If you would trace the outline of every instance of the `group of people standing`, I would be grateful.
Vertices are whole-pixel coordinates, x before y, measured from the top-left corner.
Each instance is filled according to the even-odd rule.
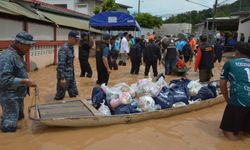
[[[147,77],[151,66],[153,69],[154,76],[158,76],[157,63],[164,59],[165,63],[165,74],[170,75],[177,59],[184,59],[185,62],[192,61],[192,57],[196,52],[195,67],[195,71],[199,70],[199,74],[200,82],[204,82],[209,81],[212,76],[212,69],[214,65],[214,49],[223,50],[223,48],[220,40],[218,40],[214,47],[207,42],[207,36],[201,36],[199,46],[196,48],[196,42],[191,36],[187,42],[183,39],[176,42],[172,39],[166,39],[164,38],[157,42],[152,34],[148,38],[148,43],[142,35],[141,39],[130,36],[126,31],[123,35],[122,39],[117,35],[114,39],[108,34],[103,34],[103,40],[97,42],[88,40],[88,33],[84,32],[80,33],[76,31],[70,31],[68,34],[68,41],[58,50],[57,83],[57,90],[55,100],[62,100],[67,91],[70,97],[76,97],[79,93],[76,85],[74,61],[74,46],[79,43],[79,58],[81,69],[80,77],[86,77],[90,78],[94,75],[88,60],[91,47],[95,47],[96,53],[97,85],[108,84],[111,69],[117,70],[118,66],[116,61],[119,59],[118,65],[125,66],[128,57],[131,61],[131,74],[138,74],[142,63],[146,64],[144,75]],[[0,58],[0,103],[2,107],[3,115],[1,123],[1,130],[4,132],[16,132],[17,121],[24,118],[24,114],[23,110],[25,97],[29,92],[29,87],[37,87],[36,83],[28,78],[28,74],[25,67],[24,56],[30,49],[34,43],[33,36],[26,32],[21,32],[16,35],[15,42],[8,48],[1,53]],[[226,137],[235,140],[240,132],[250,133],[250,118],[249,120],[250,110],[250,44],[241,42],[237,45],[235,58],[232,59],[225,63],[221,72],[220,83],[222,93],[227,102],[227,106],[225,110],[221,124],[221,128]],[[228,91],[227,82],[230,82],[230,95]],[[215,58],[221,61],[221,55]]]

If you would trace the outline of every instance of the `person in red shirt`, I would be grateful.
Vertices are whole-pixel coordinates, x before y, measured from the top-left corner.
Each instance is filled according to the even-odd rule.
[[[209,44],[207,42],[207,37],[204,35],[203,34],[200,38],[200,44],[198,48],[197,53],[195,64],[195,71],[196,73],[199,68],[199,76],[200,82],[206,82],[210,80],[213,75],[212,73],[212,69],[214,66],[213,58],[214,54],[214,52],[213,47]]]

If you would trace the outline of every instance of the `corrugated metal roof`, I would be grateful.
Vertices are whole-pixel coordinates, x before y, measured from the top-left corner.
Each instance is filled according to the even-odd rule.
[[[0,12],[13,15],[18,15],[18,14],[5,9],[0,6]]]
[[[88,30],[89,28],[89,21],[83,19],[66,16],[60,15],[55,13],[51,13],[43,11],[39,11],[35,9],[29,8],[31,9],[28,9],[16,3],[11,2],[7,1],[0,0],[0,14],[1,12],[13,15],[21,16],[25,16],[25,17],[41,21],[43,21],[57,24],[58,25],[70,27],[79,29],[84,30]],[[90,31],[93,32],[97,33],[101,33],[100,31],[92,28],[90,28]],[[30,11],[33,10],[35,11]]]
[[[47,19],[43,18],[44,17],[38,15],[31,11],[15,3],[10,2],[6,1],[0,1],[0,7],[10,12],[11,14],[24,16],[32,19],[40,20],[44,21],[48,21]]]
[[[79,29],[88,30],[89,28],[89,21],[81,19],[69,17],[66,17],[61,15],[49,13],[44,11],[40,11],[40,12],[56,24],[59,25],[70,27],[76,28]],[[100,33],[100,31],[92,28],[90,30],[91,32]]]

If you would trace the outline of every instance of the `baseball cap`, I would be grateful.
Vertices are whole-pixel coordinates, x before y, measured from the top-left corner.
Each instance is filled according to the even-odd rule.
[[[31,45],[35,43],[33,40],[33,36],[30,34],[26,32],[21,32],[17,34],[15,38],[15,40],[19,42],[20,43],[24,44]]]
[[[72,37],[78,40],[80,39],[80,33],[77,31],[72,30],[72,31],[69,32],[68,36],[71,37]]]

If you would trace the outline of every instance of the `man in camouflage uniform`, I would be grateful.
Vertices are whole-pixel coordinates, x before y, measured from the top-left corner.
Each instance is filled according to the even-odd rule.
[[[4,132],[16,132],[17,121],[23,119],[24,117],[23,109],[24,105],[23,101],[25,96],[26,96],[28,87],[36,87],[35,83],[29,80],[28,77],[23,56],[28,52],[30,48],[33,43],[33,36],[25,32],[21,32],[16,35],[15,43],[1,53],[0,58],[0,103],[2,107],[3,115],[1,125],[1,130]]]
[[[67,42],[59,49],[58,54],[58,58],[57,77],[57,91],[56,95],[54,99],[57,100],[62,100],[65,96],[65,92],[68,91],[69,96],[72,97],[76,97],[78,94],[78,92],[75,79],[74,64],[74,50],[73,46],[77,44],[79,42],[79,38],[80,38],[79,32],[75,31],[70,31],[68,35],[68,42]]]

